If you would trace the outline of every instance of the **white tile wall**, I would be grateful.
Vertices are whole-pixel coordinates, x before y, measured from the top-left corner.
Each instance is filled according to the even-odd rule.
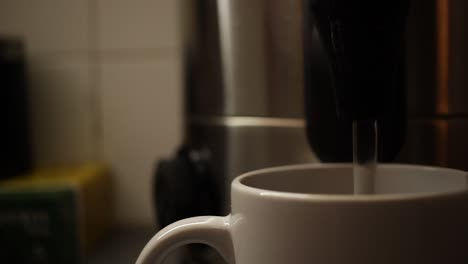
[[[0,35],[12,35],[24,37],[28,50],[28,59],[31,99],[34,151],[38,165],[79,163],[91,160],[104,160],[112,168],[116,181],[117,220],[122,224],[145,225],[153,223],[153,209],[151,203],[151,182],[154,165],[157,159],[172,154],[181,139],[181,102],[180,71],[178,53],[177,1],[170,0],[0,0]]]
[[[118,213],[118,219],[127,224],[138,224],[143,218],[146,224],[150,224],[154,213],[151,198],[152,178],[156,161],[162,155],[170,154],[175,151],[175,146],[180,143],[181,131],[181,95],[179,85],[178,64],[173,60],[159,60],[153,59],[144,61],[122,61],[104,62],[102,66],[101,84],[102,92],[102,125],[104,157],[106,161],[112,164],[117,181],[117,202],[122,206]]]
[[[178,18],[176,6],[178,1],[174,0],[98,0],[99,41],[101,50],[130,49],[143,49],[170,48],[176,46],[178,33],[176,26]]]
[[[0,34],[18,35],[26,38],[29,52],[46,52],[69,51],[84,50],[88,49],[89,33],[88,35],[89,18],[88,1],[80,0],[41,0],[37,1],[25,0],[0,0]]]
[[[94,94],[90,81],[89,61],[85,58],[69,58],[65,60],[49,60],[40,56],[34,56],[29,59],[29,78],[30,88],[31,116],[35,157],[37,164],[42,166],[58,164],[81,163],[97,159],[95,147],[96,142],[94,125],[95,111],[92,98]]]

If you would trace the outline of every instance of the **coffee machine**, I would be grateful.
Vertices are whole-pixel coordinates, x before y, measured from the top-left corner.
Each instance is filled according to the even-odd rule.
[[[160,161],[155,178],[155,201],[158,221],[160,227],[189,216],[210,214],[221,215],[229,211],[229,185],[233,177],[250,170],[286,164],[316,162],[351,161],[351,140],[349,128],[337,127],[337,123],[325,123],[316,116],[332,115],[334,110],[333,86],[329,59],[307,6],[313,0],[180,0],[182,24],[185,92],[185,142],[173,158]],[[389,156],[381,155],[381,160],[444,166],[468,170],[468,107],[467,76],[464,72],[468,59],[468,33],[464,26],[468,11],[468,3],[463,0],[412,0],[407,14],[404,47],[397,76],[401,106],[396,111],[398,118],[389,126],[387,135],[397,139],[396,147]],[[198,248],[190,253],[197,254],[207,249]],[[312,144],[312,154],[308,142]]]

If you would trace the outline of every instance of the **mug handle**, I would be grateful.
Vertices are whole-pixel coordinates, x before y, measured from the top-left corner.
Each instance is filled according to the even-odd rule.
[[[229,264],[234,264],[234,250],[230,230],[230,216],[225,217],[213,216],[199,216],[185,219],[178,221],[167,226],[158,232],[146,245],[137,259],[136,264],[160,264],[169,253],[176,248],[187,244],[196,243],[201,243],[206,244],[216,249]]]

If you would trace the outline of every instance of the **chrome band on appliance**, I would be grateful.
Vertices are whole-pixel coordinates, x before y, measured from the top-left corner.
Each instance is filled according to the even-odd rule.
[[[278,127],[301,128],[305,128],[305,120],[298,118],[282,118],[260,117],[236,116],[190,116],[188,119],[190,124],[198,125],[215,126],[238,127]]]

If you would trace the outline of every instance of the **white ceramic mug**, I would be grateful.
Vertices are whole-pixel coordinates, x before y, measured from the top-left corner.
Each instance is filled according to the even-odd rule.
[[[468,263],[468,205],[467,172],[444,168],[404,165],[379,165],[375,182],[376,195],[353,195],[352,168],[350,164],[313,164],[279,167],[255,171],[240,176],[233,181],[231,190],[232,212],[227,217],[208,216],[196,217],[179,221],[164,228],[151,239],[139,256],[137,264],[160,263],[172,249],[187,243],[204,243],[216,248],[229,263],[244,264],[427,264],[449,264]]]

